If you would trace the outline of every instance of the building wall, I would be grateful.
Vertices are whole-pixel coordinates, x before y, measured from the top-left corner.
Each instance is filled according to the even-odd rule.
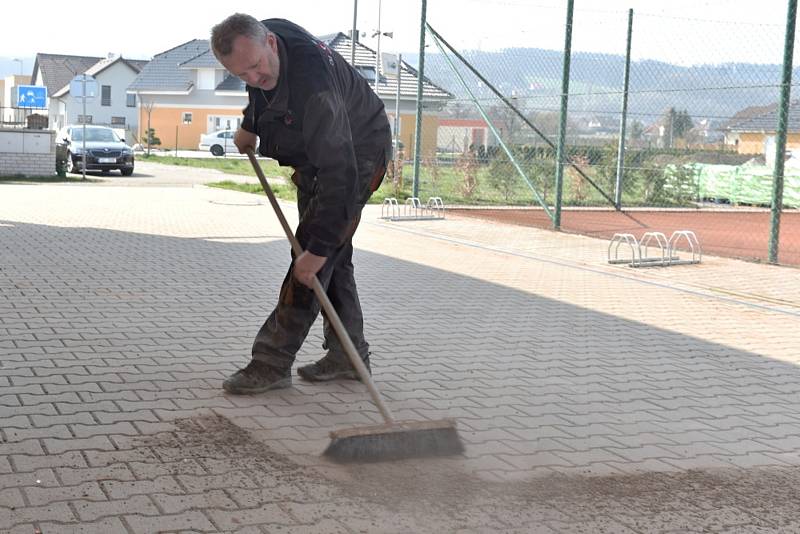
[[[55,172],[55,132],[50,131],[15,129],[0,129],[0,176],[52,176]]]
[[[142,102],[146,104],[151,99],[157,99],[150,116],[150,127],[155,130],[155,136],[160,139],[162,148],[175,150],[176,144],[176,125],[177,127],[177,147],[181,150],[196,150],[202,134],[216,130],[211,119],[216,116],[233,117],[242,117],[242,111],[248,102],[246,96],[215,96],[214,92],[197,90],[188,95],[141,95]],[[413,156],[415,124],[416,119],[414,106],[401,104],[401,119],[399,140],[405,145],[405,158],[409,159]],[[422,148],[423,157],[434,157],[437,146],[438,117],[431,115],[423,115]],[[136,138],[142,138],[148,123],[146,106],[139,106],[139,133]],[[184,112],[192,112],[192,124],[183,124],[182,117]],[[394,108],[386,108],[391,127],[394,128]]]
[[[213,117],[230,118],[235,127],[234,118],[241,118],[243,109],[248,104],[246,95],[231,94],[221,95],[212,90],[203,90],[195,89],[189,94],[138,94],[139,126],[136,138],[141,139],[147,127],[148,117],[147,107],[152,104],[152,110],[150,114],[150,126],[165,148],[175,149],[176,125],[178,136],[178,149],[196,150],[200,139],[200,135],[218,130]],[[182,117],[185,112],[193,113],[191,124],[185,124]],[[222,121],[219,129],[225,129],[226,121]]]
[[[761,155],[765,154],[765,144],[768,137],[775,137],[775,132],[764,133],[746,132],[742,132],[738,134],[739,142],[737,146],[737,153],[742,154],[746,154]],[[787,149],[796,148],[800,148],[800,133],[789,133],[787,136]]]
[[[421,154],[423,158],[430,158],[435,156],[437,144],[438,117],[423,114],[421,148]],[[416,125],[416,118],[415,114],[401,114],[400,140],[404,146],[404,159],[407,160],[413,158],[414,144],[414,137]]]
[[[242,117],[241,107],[219,107],[197,108],[189,106],[173,107],[153,107],[150,117],[150,126],[154,131],[155,136],[160,138],[162,148],[175,150],[177,134],[177,148],[183,150],[197,150],[201,135],[209,132],[209,118],[214,116],[235,117]],[[140,138],[144,138],[143,134],[148,124],[148,112],[143,108],[140,115]],[[182,120],[185,112],[193,113],[191,123],[187,124]]]
[[[763,133],[747,133],[741,132],[738,138],[737,152],[741,154],[764,154],[764,143],[767,136]]]

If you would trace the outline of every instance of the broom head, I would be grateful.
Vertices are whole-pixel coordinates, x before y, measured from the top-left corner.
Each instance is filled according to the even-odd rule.
[[[462,453],[464,448],[456,429],[455,421],[451,419],[429,421],[402,421],[340,430],[331,432],[331,442],[323,454],[334,461],[342,463],[359,462],[372,462],[420,457],[456,455]]]

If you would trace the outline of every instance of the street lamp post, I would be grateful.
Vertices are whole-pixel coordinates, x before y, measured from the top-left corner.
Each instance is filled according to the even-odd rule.
[[[20,67],[20,71],[19,74],[22,75],[23,73],[23,60],[18,58],[14,58],[13,61],[14,62],[19,62]]]

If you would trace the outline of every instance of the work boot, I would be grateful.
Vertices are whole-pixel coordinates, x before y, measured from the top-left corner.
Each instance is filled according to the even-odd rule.
[[[291,369],[282,369],[270,366],[264,362],[252,360],[246,367],[237,371],[223,382],[223,389],[229,393],[241,395],[256,394],[275,389],[290,388],[292,384]]]
[[[360,380],[358,373],[346,356],[333,355],[330,351],[327,355],[314,363],[303,366],[298,369],[298,375],[305,380],[315,382],[321,382],[341,379]],[[367,370],[371,372],[369,360],[369,355],[363,360]]]

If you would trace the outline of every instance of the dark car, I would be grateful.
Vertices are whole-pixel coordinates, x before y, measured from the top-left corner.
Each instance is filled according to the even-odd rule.
[[[86,170],[107,172],[111,170],[119,170],[123,176],[131,176],[134,170],[134,159],[133,150],[116,133],[113,129],[107,127],[86,125],[85,129],[86,135],[85,145],[86,153]],[[67,172],[78,173],[82,171],[84,142],[83,137],[84,125],[73,125],[65,128],[58,134],[56,152],[57,162],[63,161]]]

